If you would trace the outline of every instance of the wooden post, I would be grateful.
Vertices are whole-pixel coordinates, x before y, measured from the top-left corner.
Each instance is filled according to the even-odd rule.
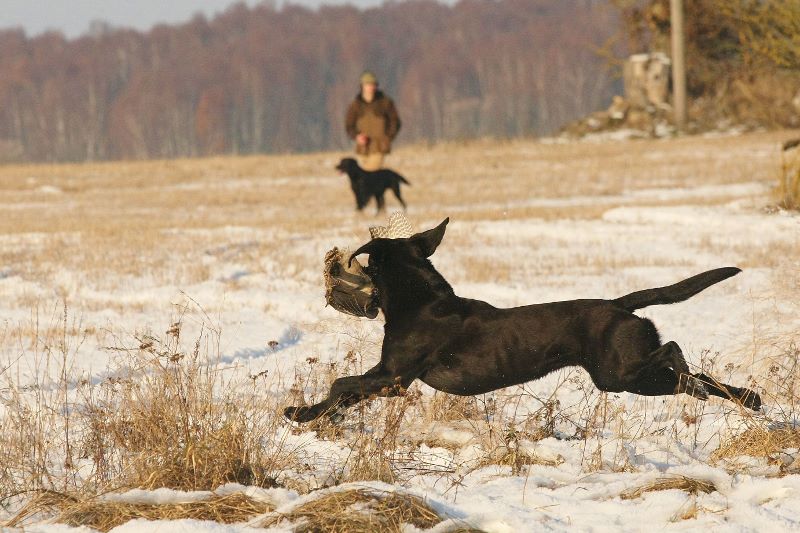
[[[687,120],[685,54],[684,12],[683,7],[683,0],[670,0],[670,8],[672,63],[674,118],[678,131],[684,131]]]

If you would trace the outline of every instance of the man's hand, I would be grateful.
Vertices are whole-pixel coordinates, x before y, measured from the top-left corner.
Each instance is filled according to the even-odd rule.
[[[367,145],[369,141],[369,137],[364,134],[360,133],[356,136],[356,141],[358,145],[365,146]]]

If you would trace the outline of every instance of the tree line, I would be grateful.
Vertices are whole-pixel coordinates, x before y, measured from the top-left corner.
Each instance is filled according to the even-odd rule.
[[[0,31],[0,161],[81,161],[86,160],[163,158],[217,154],[242,154],[339,149],[350,146],[342,127],[346,108],[358,90],[357,79],[365,67],[377,73],[383,87],[396,101],[404,124],[399,140],[407,143],[488,136],[507,137],[548,133],[575,118],[602,107],[619,88],[598,50],[607,45],[619,27],[618,13],[607,0],[463,0],[451,6],[428,0],[412,0],[364,10],[349,6],[323,7],[316,10],[290,5],[278,8],[268,2],[251,8],[239,3],[211,20],[199,15],[183,25],[156,27],[147,32],[112,28],[71,40],[53,32],[30,38],[21,30]]]

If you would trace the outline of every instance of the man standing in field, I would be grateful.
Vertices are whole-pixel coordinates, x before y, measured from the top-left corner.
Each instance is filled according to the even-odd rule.
[[[401,122],[394,104],[393,100],[378,89],[378,81],[373,73],[366,71],[360,77],[361,90],[349,107],[346,114],[345,125],[348,136],[356,141],[356,152],[359,164],[364,169],[370,171],[378,170],[382,167],[385,154],[390,152],[392,142],[400,129]]]

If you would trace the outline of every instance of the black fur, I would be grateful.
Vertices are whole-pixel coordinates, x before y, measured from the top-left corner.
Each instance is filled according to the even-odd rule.
[[[612,392],[626,391],[649,396],[687,393],[704,400],[709,394],[735,401],[758,411],[762,401],[755,391],[723,384],[703,374],[692,374],[678,345],[672,341],[662,344],[653,322],[632,313],[635,308],[681,301],[741,271],[736,268],[713,269],[670,286],[635,292],[614,300],[592,299],[573,300],[501,309],[482,301],[458,297],[429,261],[444,235],[448,218],[438,227],[405,239],[373,239],[352,255],[369,254],[367,272],[375,284],[386,323],[380,363],[363,375],[339,378],[333,383],[328,397],[317,405],[286,408],[285,415],[292,420],[305,423],[326,413],[330,415],[373,395],[387,396],[399,393],[417,378],[437,390],[460,395],[474,395],[533,380],[565,366],[582,366],[600,390]]]
[[[401,195],[400,183],[411,184],[402,176],[391,169],[382,169],[375,171],[368,171],[361,168],[354,158],[343,158],[335,168],[341,172],[346,173],[350,180],[351,188],[355,196],[357,209],[362,210],[367,204],[371,198],[375,198],[378,213],[385,209],[384,193],[390,188],[405,210],[406,204]]]

